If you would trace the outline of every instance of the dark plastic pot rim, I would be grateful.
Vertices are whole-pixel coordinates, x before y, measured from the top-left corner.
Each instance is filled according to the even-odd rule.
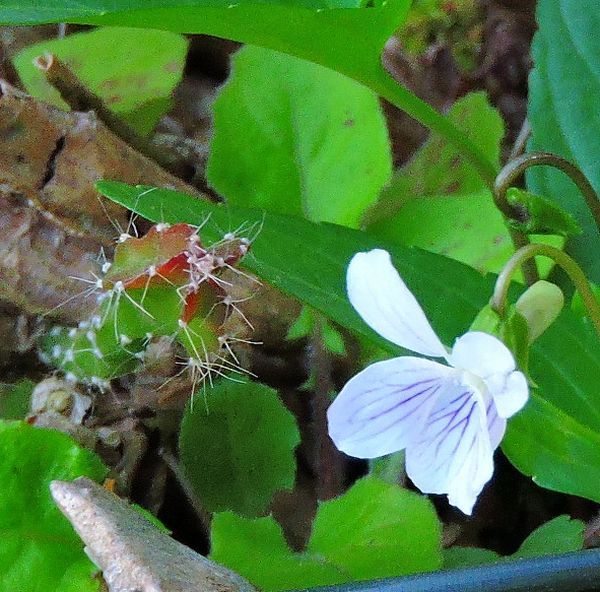
[[[583,592],[600,590],[600,548],[563,554],[495,563],[455,570],[449,570],[397,578],[363,582],[327,587],[312,588],[309,592]]]

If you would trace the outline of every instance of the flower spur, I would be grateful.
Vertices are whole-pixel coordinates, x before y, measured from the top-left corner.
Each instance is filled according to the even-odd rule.
[[[526,375],[517,370],[512,353],[498,338],[482,332],[470,331],[457,339],[451,351],[446,349],[431,327],[423,311],[394,268],[387,251],[376,249],[365,253],[358,253],[352,258],[347,271],[347,288],[350,302],[366,323],[384,338],[406,349],[433,358],[444,358],[449,365],[418,357],[404,356],[372,364],[352,378],[344,387],[328,410],[329,434],[337,447],[348,455],[360,458],[373,458],[406,449],[406,471],[413,483],[424,493],[447,494],[449,503],[470,515],[478,495],[493,474],[493,453],[504,435],[507,419],[521,409],[529,399]]]

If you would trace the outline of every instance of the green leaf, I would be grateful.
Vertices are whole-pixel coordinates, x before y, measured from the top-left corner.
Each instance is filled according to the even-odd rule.
[[[347,264],[354,253],[377,247],[389,250],[400,273],[423,307],[440,338],[448,344],[467,330],[474,317],[486,305],[493,288],[494,277],[485,278],[471,268],[438,255],[385,242],[366,233],[330,224],[317,224],[296,218],[210,204],[167,190],[156,190],[147,194],[147,188],[137,188],[114,182],[102,182],[97,185],[105,195],[153,221],[194,223],[212,216],[202,230],[209,240],[216,240],[221,233],[241,225],[261,224],[261,230],[241,265],[276,287],[317,309],[340,325],[367,337],[391,354],[398,353],[397,348],[376,335],[363,323],[347,301],[345,294],[345,275]],[[533,344],[530,354],[530,369],[533,380],[539,387],[524,410],[511,419],[503,447],[515,466],[535,479],[542,486],[600,501],[600,390],[597,378],[600,374],[600,352],[596,335],[569,311],[563,311],[555,323]]]
[[[442,138],[432,137],[417,153],[410,163],[397,172],[388,187],[384,189],[378,202],[365,217],[369,231],[386,240],[419,247],[457,259],[483,272],[490,271],[498,272],[514,250],[502,216],[496,207],[491,193],[474,168],[455,147]],[[473,93],[457,101],[449,111],[449,119],[468,133],[482,152],[495,165],[499,164],[501,140],[504,134],[503,122],[497,110],[490,105],[485,93]],[[545,261],[545,274],[552,264]]]
[[[523,223],[510,219],[511,226],[527,234],[552,234],[566,237],[573,235],[581,234],[581,228],[572,215],[565,211],[554,202],[546,198],[518,188],[509,188],[507,192],[507,201],[513,206],[523,206],[529,214],[528,220]]]
[[[521,558],[534,557],[580,550],[583,548],[585,524],[581,521],[572,519],[569,516],[561,515],[544,524],[531,533],[522,544],[519,549],[513,556],[513,558]]]
[[[597,486],[600,475],[600,386],[598,380],[600,373],[600,350],[597,337],[591,329],[566,310],[535,343],[529,357],[530,374],[539,387],[523,410],[509,421],[507,434],[503,443],[503,450],[517,468],[543,487],[588,498],[600,502],[600,492]]]
[[[503,560],[502,556],[495,552],[484,548],[456,546],[443,550],[443,565],[444,569],[457,569],[493,563]]]
[[[389,249],[399,271],[426,311],[431,322],[441,338],[449,343],[461,332],[466,330],[480,307],[487,303],[493,284],[491,278],[484,279],[475,271],[452,260],[420,250],[386,242],[367,233],[327,223],[314,223],[300,218],[263,212],[259,210],[210,204],[170,190],[157,189],[147,192],[148,187],[136,187],[117,182],[101,181],[96,185],[103,194],[148,219],[173,223],[181,219],[195,225],[210,217],[200,233],[207,243],[221,239],[224,233],[239,228],[259,228],[248,255],[240,264],[277,288],[320,311],[340,325],[367,337],[389,352],[398,353],[398,348],[381,338],[362,321],[347,299],[345,281],[347,264],[356,252],[381,247]],[[448,314],[448,302],[452,308],[452,314]],[[425,275],[422,270],[432,270]]]
[[[597,164],[600,151],[600,115],[596,106],[600,95],[600,41],[596,32],[600,27],[600,14],[596,0],[540,0],[537,12],[539,28],[534,40],[532,49],[535,67],[530,76],[528,117],[533,133],[530,148],[555,153],[572,161],[578,165],[598,192],[600,188],[600,169]],[[594,281],[600,282],[600,237],[592,216],[576,186],[561,172],[549,167],[534,167],[528,174],[528,186],[531,191],[554,199],[562,207],[572,214],[583,229],[583,234],[570,240],[569,250]]]
[[[403,482],[406,476],[405,463],[405,449],[401,451],[369,460],[369,475],[373,476],[386,482],[398,485]]]
[[[544,399],[538,393],[532,393],[531,398],[524,410],[512,418],[502,448],[512,463],[523,473],[530,476],[538,485],[553,490],[581,496],[600,502],[600,494],[597,485],[600,474],[600,439],[596,420],[576,420],[571,414],[589,405],[576,402],[564,411],[556,405]]]
[[[323,556],[341,568],[355,580],[382,578],[438,569],[441,563],[440,548],[441,529],[434,508],[427,499],[401,488],[373,478],[364,478],[356,483],[348,492],[341,497],[321,504],[313,525],[312,534],[307,547],[308,551]]]
[[[433,196],[408,200],[397,214],[373,226],[369,227],[369,231],[387,241],[392,241],[415,246],[450,257],[467,264],[482,272],[491,271],[499,271],[514,251],[510,237],[501,214],[496,208],[489,190],[473,194]]]
[[[9,384],[0,383],[0,417],[3,419],[23,419],[29,411],[31,395],[35,386],[34,382],[28,379],[22,379],[15,383]]]
[[[529,535],[515,553],[509,556],[501,556],[493,551],[487,549],[468,547],[454,547],[444,550],[444,569],[454,569],[524,558],[536,557],[581,550],[583,546],[583,537],[585,524],[579,520],[574,520],[565,515],[561,515],[540,526]]]
[[[405,167],[398,170],[389,185],[383,191],[377,204],[367,215],[365,221],[369,225],[385,221],[403,208],[410,199],[429,196],[477,194],[488,188],[477,172],[459,150],[443,138],[431,137]],[[484,91],[467,95],[456,102],[451,108],[448,114],[448,119],[468,134],[479,149],[495,166],[499,166],[501,141],[504,134],[503,120],[497,110],[491,106]]]
[[[324,318],[321,329],[323,342],[327,351],[333,354],[341,356],[346,355],[346,349],[343,337],[336,327]]]
[[[397,173],[388,187],[383,190],[380,200],[366,216],[369,231],[384,239],[422,248],[451,257],[469,265],[482,272],[499,272],[515,250],[502,215],[495,205],[492,194],[473,167],[455,147],[442,138],[433,137],[423,146],[409,164]],[[504,134],[503,122],[497,110],[490,105],[484,92],[469,94],[456,102],[449,112],[450,120],[467,131],[482,152],[495,165],[499,164],[501,141]],[[560,210],[551,208],[539,200],[530,200],[534,215],[528,233],[538,229],[541,234],[557,226],[555,234],[562,234],[568,221],[558,215]],[[557,236],[533,236],[531,241],[543,243],[562,248],[564,240]],[[537,262],[542,276],[547,275],[554,264],[545,258]]]
[[[83,4],[74,0],[49,0],[42,6],[35,0],[9,0],[0,7],[0,24],[29,24],[66,21],[87,24],[99,24],[151,28],[190,33],[206,33],[272,49],[307,59],[338,70],[348,70],[359,76],[373,76],[374,72],[384,73],[383,67],[376,62],[386,41],[404,20],[410,4],[409,0],[392,0],[376,7],[352,10],[331,8],[327,0],[257,2],[253,0],[240,0],[232,6],[228,0],[92,0]],[[351,6],[359,3],[349,2]]]
[[[455,259],[471,266],[483,273],[490,271],[499,273],[514,251],[510,236],[501,214],[495,206],[490,192],[485,190],[478,193],[465,195],[460,194],[428,197],[420,199],[410,199],[395,216],[369,228],[369,231],[385,240],[419,247]],[[543,243],[559,248],[563,248],[564,240],[558,236],[531,235],[530,240],[535,243]],[[546,258],[540,258],[537,263],[542,276],[547,276],[554,263]]]
[[[214,131],[207,171],[208,182],[232,204],[257,207],[276,212],[306,216],[315,221],[323,220],[356,227],[365,209],[372,204],[391,173],[391,155],[386,125],[377,97],[374,93],[351,79],[318,65],[267,49],[247,45],[234,57],[232,74],[214,105]]]
[[[49,490],[49,482],[56,479],[69,480],[84,475],[96,480],[102,479],[107,471],[100,461],[92,452],[81,448],[67,436],[58,432],[36,428],[22,422],[1,421],[0,426],[0,483],[0,530],[2,534],[0,557],[0,589],[23,592],[70,591],[93,592],[99,590],[99,582],[93,578],[96,569],[83,553],[83,545],[67,520],[54,505]]]
[[[70,35],[62,39],[47,40],[24,48],[14,59],[14,64],[29,94],[39,99],[57,106],[67,108],[59,93],[46,80],[42,72],[32,63],[35,58],[46,53],[56,54],[66,65],[70,67],[81,81],[104,101],[107,106],[143,134],[150,133],[159,119],[171,107],[170,95],[181,77],[187,52],[187,41],[182,35],[153,30],[112,28],[106,27],[89,32]]]
[[[256,516],[264,512],[277,491],[291,488],[294,483],[296,467],[294,451],[300,440],[299,434],[294,417],[285,407],[274,390],[261,384],[237,379],[222,380],[204,394],[205,401],[194,400],[187,410],[182,423],[179,442],[182,466],[192,485],[197,491],[204,507],[209,511],[233,510],[245,516]]]
[[[305,338],[311,335],[315,327],[315,322],[319,323],[320,336],[327,351],[333,354],[342,356],[346,354],[346,348],[343,336],[333,324],[327,319],[307,306],[303,306],[299,316],[290,327],[285,338],[291,340]]]
[[[422,100],[398,85],[385,70],[381,62],[381,53],[386,42],[404,20],[411,0],[395,0],[377,1],[375,7],[352,9],[328,9],[329,6],[353,6],[355,2],[308,0],[297,3],[261,3],[254,0],[241,0],[233,4],[226,0],[93,0],[83,5],[77,0],[47,0],[42,7],[36,0],[11,0],[0,7],[0,24],[30,24],[48,22],[72,22],[81,24],[137,26],[191,33],[203,33],[264,47],[312,61],[342,73],[365,85],[457,145],[472,162],[490,185],[496,173],[496,167],[453,125]]]
[[[434,570],[441,566],[440,537],[442,532],[433,507],[427,499],[414,493],[372,478],[363,478],[341,497],[321,504],[318,510],[306,552],[294,553],[287,547],[279,526],[271,517],[249,520],[228,513],[216,515],[213,521],[211,558],[243,575],[266,592],[395,576]]]
[[[580,293],[576,292],[573,297],[571,304],[572,311],[577,317],[582,318],[588,320],[588,311],[585,305]],[[592,293],[594,294],[600,306],[600,285],[591,284]]]
[[[253,520],[241,517],[231,512],[217,513],[213,518],[211,537],[211,553],[210,558],[244,576],[264,592],[275,592],[282,590],[298,589],[336,583],[345,580],[345,574],[322,557],[317,557],[307,553],[294,553],[288,547],[279,524],[270,516]]]

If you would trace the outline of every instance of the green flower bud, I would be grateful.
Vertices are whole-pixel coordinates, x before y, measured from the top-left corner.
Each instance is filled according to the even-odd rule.
[[[540,280],[534,284],[523,293],[516,303],[516,310],[526,319],[529,331],[529,343],[531,343],[541,335],[554,321],[558,316],[564,304],[564,296],[560,288],[554,284],[544,280]]]

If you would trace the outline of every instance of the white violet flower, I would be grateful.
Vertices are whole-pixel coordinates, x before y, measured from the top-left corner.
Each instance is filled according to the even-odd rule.
[[[328,410],[329,434],[337,447],[348,455],[360,458],[373,458],[406,449],[406,471],[413,483],[424,493],[447,494],[450,503],[470,515],[478,495],[493,474],[493,453],[504,435],[507,419],[521,409],[528,400],[528,387],[525,375],[517,369],[512,353],[498,338],[482,332],[470,331],[457,339],[451,351],[447,350],[433,330],[420,306],[392,265],[389,253],[376,249],[365,253],[358,253],[352,258],[347,271],[347,288],[350,302],[365,322],[384,338],[402,347],[429,357],[445,359],[448,365],[418,357],[405,356],[374,363],[352,378],[344,387]]]

